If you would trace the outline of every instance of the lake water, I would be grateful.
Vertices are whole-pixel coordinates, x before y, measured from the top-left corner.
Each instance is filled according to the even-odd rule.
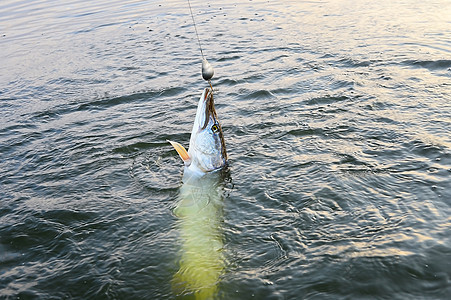
[[[191,1],[204,53],[215,69],[214,86],[217,113],[222,123],[229,156],[229,167],[223,181],[224,191],[217,229],[222,244],[223,268],[217,281],[216,299],[451,299],[451,2],[447,0],[359,1],[336,0],[308,1]],[[183,254],[179,219],[174,213],[181,185],[183,165],[166,139],[188,144],[199,96],[207,84],[200,76],[200,52],[186,1],[33,1],[5,0],[0,3],[0,299],[193,299],[196,291],[174,290],[173,281]]]

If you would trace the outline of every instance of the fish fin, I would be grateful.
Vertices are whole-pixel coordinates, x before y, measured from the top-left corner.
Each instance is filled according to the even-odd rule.
[[[167,140],[175,149],[183,161],[186,163],[190,161],[190,158],[187,151],[182,145],[178,143],[173,141]]]

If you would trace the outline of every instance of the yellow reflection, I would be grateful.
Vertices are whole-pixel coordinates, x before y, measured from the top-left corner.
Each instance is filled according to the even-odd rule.
[[[181,255],[178,272],[173,277],[173,290],[177,296],[185,296],[194,295],[195,299],[214,299],[217,293],[219,280],[225,266],[225,262],[222,250],[223,246],[221,225],[222,219],[223,195],[223,187],[218,174],[207,174],[200,178],[185,176],[180,191],[178,205],[173,211],[179,219],[178,226],[181,244]]]

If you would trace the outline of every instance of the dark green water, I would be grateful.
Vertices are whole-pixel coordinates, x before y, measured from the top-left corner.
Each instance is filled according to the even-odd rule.
[[[192,1],[204,52],[215,68],[216,108],[223,126],[230,161],[219,229],[222,235],[225,268],[218,283],[217,299],[451,299],[451,4],[448,0],[426,1],[205,1]],[[186,1],[6,1],[0,3],[0,299],[156,299],[193,298],[189,293],[174,293],[171,282],[179,267],[180,247],[178,220],[172,211],[177,201],[183,166],[165,139],[175,140],[187,146],[198,100],[205,83],[200,77],[200,55]]]

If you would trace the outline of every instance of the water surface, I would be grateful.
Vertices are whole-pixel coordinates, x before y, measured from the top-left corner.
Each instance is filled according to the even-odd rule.
[[[226,265],[218,283],[217,299],[449,299],[451,295],[451,41],[451,3],[445,0],[429,1],[229,1],[191,1],[204,52],[215,68],[216,108],[223,126],[229,157],[229,175],[224,182],[225,193],[220,224]],[[170,283],[179,268],[181,241],[177,218],[173,212],[181,188],[182,164],[166,140],[175,140],[187,146],[198,99],[205,84],[200,75],[200,54],[186,1],[4,1],[0,5],[0,170],[0,299],[155,299],[192,298],[192,293],[174,291]]]

